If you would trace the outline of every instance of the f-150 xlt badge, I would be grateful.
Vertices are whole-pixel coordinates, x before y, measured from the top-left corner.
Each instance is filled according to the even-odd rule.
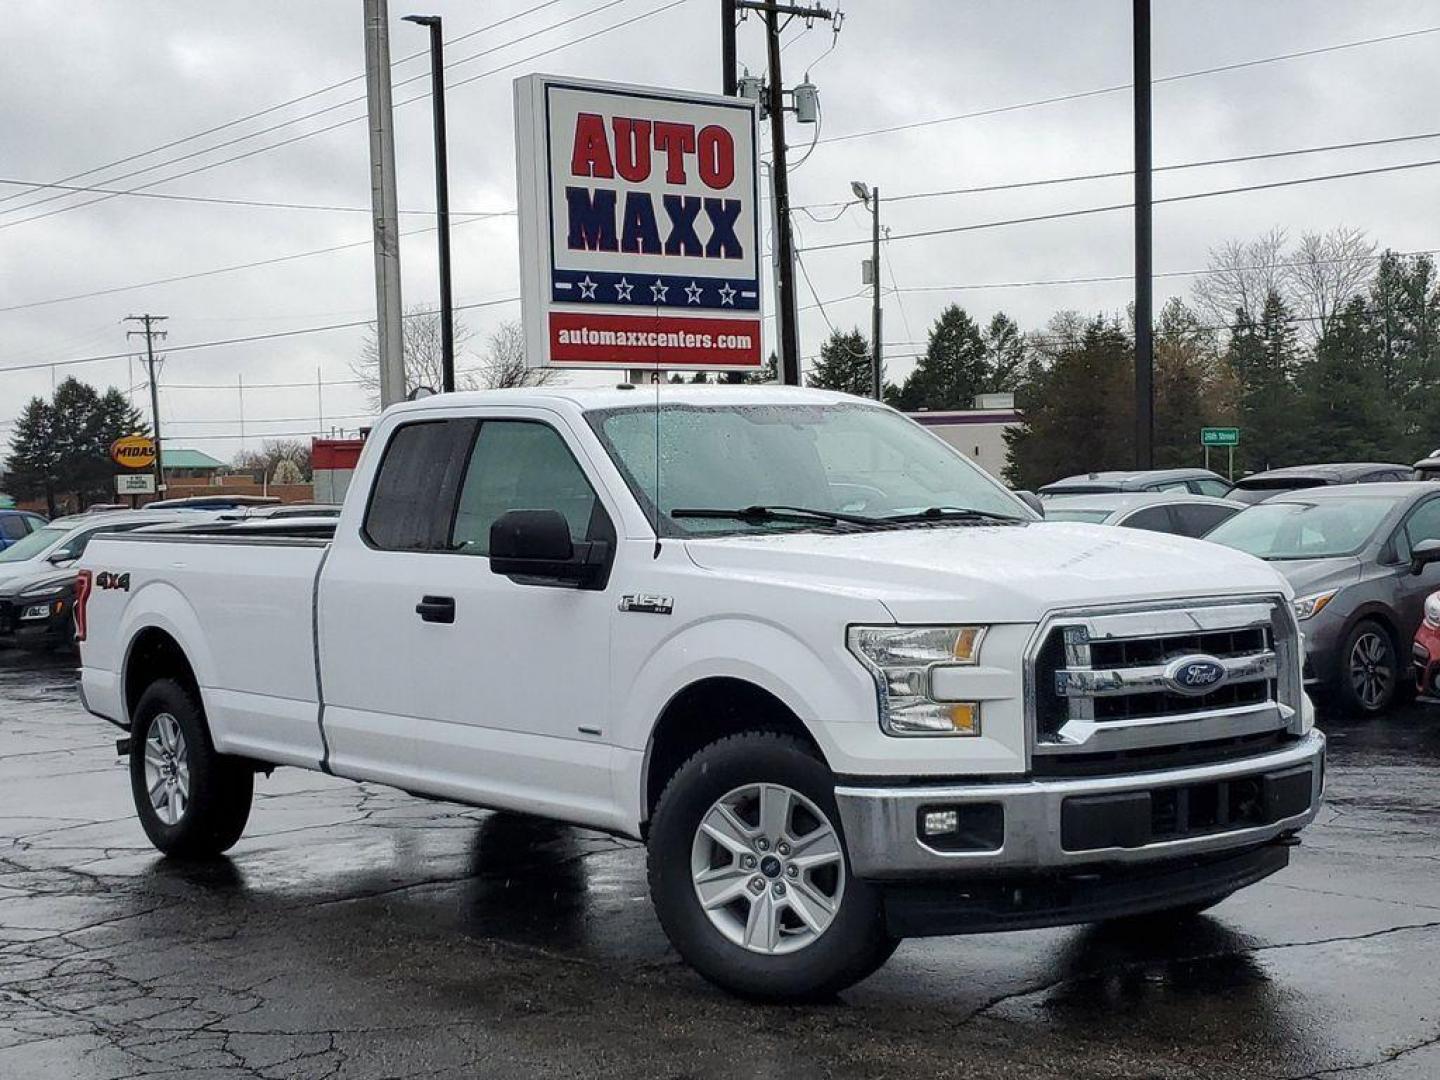
[[[649,594],[627,594],[622,597],[619,606],[619,611],[668,615],[673,613],[673,601],[672,597]]]

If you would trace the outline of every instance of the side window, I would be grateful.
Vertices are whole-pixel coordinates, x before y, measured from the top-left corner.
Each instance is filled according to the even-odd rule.
[[[1175,492],[1188,493],[1190,489],[1187,481],[1179,481],[1165,482],[1148,487],[1144,490],[1158,492]]]
[[[1232,508],[1197,504],[1193,505],[1176,506],[1172,508],[1177,524],[1179,534],[1188,537],[1202,537],[1222,522],[1234,515],[1241,507]]]
[[[1417,544],[1425,540],[1440,539],[1440,499],[1432,499],[1415,510],[1404,526],[1404,531],[1408,540],[1410,551]]]
[[[491,525],[506,511],[522,509],[556,510],[568,521],[573,540],[585,540],[600,509],[593,489],[560,434],[543,422],[505,421],[483,421],[464,479],[450,540],[450,549],[468,554],[487,555]]]
[[[1119,523],[1125,527],[1165,533],[1175,532],[1171,519],[1169,506],[1155,506],[1138,511]]]
[[[459,484],[474,437],[476,420],[419,421],[399,428],[389,442],[375,480],[362,533],[375,548],[394,551],[444,551]]]
[[[0,515],[0,537],[9,543],[25,537],[28,533],[26,518],[20,515],[12,514]]]
[[[1193,487],[1197,493],[1214,497],[1225,497],[1231,490],[1230,485],[1220,480],[1208,479],[1200,479],[1193,482]]]

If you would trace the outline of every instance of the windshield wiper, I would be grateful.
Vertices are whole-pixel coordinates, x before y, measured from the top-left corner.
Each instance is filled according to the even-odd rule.
[[[1019,517],[970,508],[935,506],[921,511],[887,516],[880,520],[890,523],[907,523],[952,520],[964,520],[987,521],[1002,523],[1024,523],[1025,519]]]
[[[886,525],[891,520],[841,512],[782,505],[753,505],[748,507],[731,509],[713,508],[678,508],[670,511],[669,516],[673,518],[703,518],[737,520],[747,522],[784,522],[797,523],[818,522],[830,524],[841,523],[872,527]]]

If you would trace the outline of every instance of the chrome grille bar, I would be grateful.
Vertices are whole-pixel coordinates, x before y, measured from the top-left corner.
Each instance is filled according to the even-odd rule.
[[[1084,668],[1065,668],[1055,672],[1055,693],[1070,698],[1096,698],[1172,691],[1167,675],[1169,665],[1160,665],[1103,670]],[[1244,682],[1275,678],[1277,671],[1277,656],[1272,650],[1252,655],[1219,659],[1219,663],[1225,672],[1225,677],[1212,688]]]

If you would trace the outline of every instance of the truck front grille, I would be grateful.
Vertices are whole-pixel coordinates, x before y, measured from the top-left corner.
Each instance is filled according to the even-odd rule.
[[[1154,758],[1153,749],[1191,745],[1234,745],[1234,740],[1297,728],[1301,706],[1299,633],[1287,603],[1278,597],[1231,603],[1204,602],[1121,610],[1100,609],[1058,614],[1042,627],[1028,671],[1033,719],[1031,751],[1037,772],[1065,772],[1062,758],[1112,759],[1120,772]]]

